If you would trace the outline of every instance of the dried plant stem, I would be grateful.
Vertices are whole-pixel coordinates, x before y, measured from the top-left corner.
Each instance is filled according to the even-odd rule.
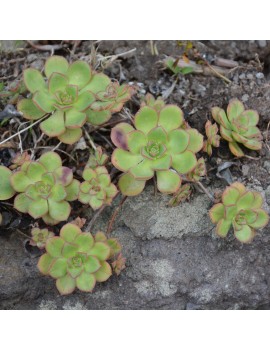
[[[85,134],[91,146],[95,151],[96,149],[96,147],[90,135],[87,131],[88,130],[84,129]]]
[[[108,236],[112,230],[113,225],[117,215],[118,215],[119,212],[122,206],[126,200],[127,198],[127,196],[124,196],[121,201],[119,205],[115,210],[112,215],[108,225],[106,233],[107,235]]]
[[[103,205],[94,215],[91,220],[88,224],[85,229],[86,232],[90,232],[94,224],[103,211],[105,209],[106,205]]]
[[[46,118],[49,116],[47,115],[43,117],[37,121],[25,128],[12,135],[6,139],[4,141],[0,142],[0,146],[1,145],[12,139],[17,136],[28,130],[34,126],[34,125],[38,124]]]
[[[216,202],[215,198],[214,197],[203,185],[200,181],[198,181],[194,183],[198,184],[205,194],[209,197],[212,202]]]

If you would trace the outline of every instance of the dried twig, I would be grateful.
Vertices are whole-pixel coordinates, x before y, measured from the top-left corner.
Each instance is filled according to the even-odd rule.
[[[115,220],[122,206],[123,205],[127,198],[127,196],[124,196],[121,201],[119,205],[115,210],[112,215],[107,228],[107,233],[106,231],[107,236],[109,235],[111,231]]]
[[[86,232],[90,232],[94,224],[103,211],[105,209],[106,205],[103,205],[94,215],[91,220],[88,224],[85,229]]]
[[[50,51],[52,55],[54,54],[55,50],[59,50],[63,48],[63,45],[59,44],[51,45],[39,45],[35,44],[31,41],[27,40],[27,43],[32,47],[38,50],[43,51]]]
[[[45,116],[38,120],[22,130],[17,132],[1,142],[0,141],[0,145],[1,145],[17,136],[28,130],[37,124],[38,124],[46,118],[49,116],[47,115],[45,115]]]

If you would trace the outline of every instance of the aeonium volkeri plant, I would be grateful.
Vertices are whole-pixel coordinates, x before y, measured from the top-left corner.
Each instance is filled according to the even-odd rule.
[[[80,190],[78,196],[79,201],[85,204],[89,204],[95,211],[104,205],[111,205],[112,201],[118,192],[117,187],[111,182],[111,178],[105,166],[100,166],[93,169],[91,168],[85,168],[82,175],[84,179],[80,186]]]
[[[17,210],[23,213],[27,213],[36,219],[41,217],[45,223],[53,225],[65,220],[69,217],[71,209],[69,202],[77,199],[79,191],[79,181],[74,179],[72,171],[70,168],[62,166],[62,162],[60,156],[54,152],[47,152],[42,155],[38,161],[29,161],[24,163],[19,170],[11,175],[10,180],[12,186],[15,191],[19,193],[15,198],[14,205]]]
[[[232,99],[229,104],[227,108],[227,113],[222,109],[218,107],[212,107],[212,115],[214,119],[220,126],[220,133],[223,139],[228,141],[230,150],[235,156],[240,157],[244,156],[244,152],[239,145],[239,143],[243,145],[247,148],[253,150],[260,150],[262,147],[262,136],[260,131],[257,127],[259,120],[259,115],[257,111],[253,110],[246,110],[242,102],[237,99]]]
[[[46,243],[46,253],[39,258],[38,267],[40,272],[53,278],[56,279],[56,286],[60,294],[64,295],[72,293],[76,287],[80,290],[86,292],[91,292],[94,288],[97,282],[105,282],[112,274],[112,268],[108,261],[112,259],[121,251],[121,247],[119,243],[116,239],[107,239],[104,233],[99,232],[94,236],[90,233],[81,231],[79,227],[73,224],[65,224],[60,231],[60,236],[49,239]]]
[[[67,144],[72,144],[79,140],[82,134],[82,127],[86,121],[96,125],[104,123],[111,117],[111,113],[116,109],[114,102],[120,100],[116,108],[122,108],[124,102],[131,97],[126,93],[123,99],[123,89],[115,91],[114,100],[109,105],[97,108],[96,104],[93,110],[91,106],[99,100],[104,92],[105,96],[112,84],[108,76],[102,73],[93,72],[89,65],[83,61],[76,61],[71,64],[63,57],[59,56],[52,56],[45,62],[45,77],[37,70],[33,68],[29,68],[24,71],[24,82],[31,95],[28,99],[21,100],[18,104],[18,110],[23,113],[24,117],[31,120],[41,119],[47,113],[50,117],[43,121],[40,126],[43,132],[50,137],[58,137],[59,140]]]
[[[256,229],[260,229],[266,226],[269,220],[269,217],[266,211],[261,208],[263,204],[263,199],[260,193],[246,189],[244,185],[240,182],[236,182],[226,188],[222,195],[222,202],[217,204],[212,207],[209,213],[211,221],[215,224],[217,224],[216,231],[217,235],[223,238],[226,237],[231,227],[233,227],[235,236],[240,242],[249,243],[255,237]]]
[[[179,188],[181,184],[181,176],[190,172],[194,169],[197,163],[196,153],[203,147],[203,136],[195,129],[186,127],[181,109],[174,105],[167,105],[159,111],[151,107],[147,106],[142,107],[135,116],[134,121],[135,128],[129,124],[125,123],[120,123],[112,129],[111,136],[113,143],[117,146],[112,155],[112,162],[114,166],[125,174],[120,177],[119,184],[119,188],[124,195],[133,196],[138,194],[143,191],[146,181],[156,175],[157,179],[157,186],[160,191],[164,193],[175,193]]]
[[[36,246],[40,249],[44,249],[46,245],[47,240],[55,236],[55,234],[47,229],[48,228],[44,228],[42,229],[38,227],[36,227],[31,230],[31,239],[29,243],[32,246]]]

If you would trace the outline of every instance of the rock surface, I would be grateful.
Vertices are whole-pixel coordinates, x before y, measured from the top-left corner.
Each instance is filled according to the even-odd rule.
[[[150,185],[140,196],[128,199],[124,204],[111,236],[118,237],[124,248],[124,255],[127,259],[127,267],[119,277],[115,276],[105,283],[97,285],[92,295],[79,292],[62,298],[55,288],[53,279],[41,276],[36,267],[37,258],[29,258],[23,248],[23,237],[15,233],[8,237],[0,235],[0,308],[5,309],[202,309],[253,309],[267,307],[269,303],[270,291],[270,244],[269,227],[260,233],[250,245],[242,245],[231,236],[225,241],[215,236],[213,226],[206,214],[211,205],[210,200],[203,194],[195,194],[190,201],[174,208],[167,208],[168,196],[153,195],[153,189]],[[107,221],[113,210],[108,208],[94,227],[105,229]]]

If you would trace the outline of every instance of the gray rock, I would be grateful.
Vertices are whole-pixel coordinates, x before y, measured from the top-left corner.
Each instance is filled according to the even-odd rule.
[[[261,72],[260,72],[256,74],[256,78],[259,79],[263,79],[264,78],[264,74]]]

